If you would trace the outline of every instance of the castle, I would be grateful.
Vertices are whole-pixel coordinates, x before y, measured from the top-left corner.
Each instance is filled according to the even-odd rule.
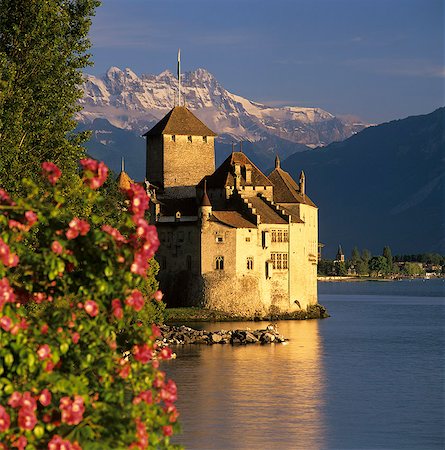
[[[146,169],[147,187],[151,196],[151,221],[157,228],[161,244],[156,257],[160,265],[159,281],[168,306],[200,306],[243,315],[261,315],[273,312],[290,312],[317,304],[318,209],[305,192],[305,177],[302,171],[298,184],[281,167],[277,156],[274,170],[266,177],[243,152],[233,152],[215,171],[214,133],[184,106],[176,106],[145,135],[147,148]]]

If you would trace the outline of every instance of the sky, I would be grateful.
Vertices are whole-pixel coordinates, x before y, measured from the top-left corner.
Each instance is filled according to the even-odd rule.
[[[409,116],[428,113],[445,104],[444,86],[445,78],[444,44],[445,0],[103,0],[94,18],[90,34],[94,66],[87,69],[88,74],[102,75],[111,66],[130,68],[139,75],[146,73],[158,74],[167,68],[176,74],[177,50],[181,47],[181,64],[183,72],[204,67],[229,91],[255,101],[270,105],[292,105],[322,108],[336,115],[353,115],[369,123],[380,123]]]

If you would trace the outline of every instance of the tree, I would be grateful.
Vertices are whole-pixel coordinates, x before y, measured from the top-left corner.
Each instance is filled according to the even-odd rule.
[[[359,251],[357,247],[358,246],[355,246],[352,251],[351,256],[351,261],[355,268],[357,266],[362,259]]]
[[[393,259],[391,250],[389,246],[385,246],[383,249],[383,257],[387,258],[386,259],[387,265],[387,272],[388,274],[392,273],[393,267]]]
[[[388,269],[387,266],[387,261],[385,257],[381,256],[375,256],[370,259],[369,264],[369,269],[371,273],[373,273],[378,276],[382,275],[386,273]]]
[[[96,0],[47,0],[43,1],[27,0],[1,0],[0,7],[0,177],[1,185],[12,193],[19,192],[22,188],[17,182],[25,176],[41,184],[39,174],[41,162],[50,160],[61,168],[66,182],[66,193],[76,191],[80,184],[77,174],[79,158],[85,153],[82,144],[88,137],[85,133],[77,134],[73,132],[76,125],[74,114],[79,108],[77,102],[81,95],[82,69],[89,65],[89,56],[86,52],[90,45],[87,36],[95,9],[100,3]]]

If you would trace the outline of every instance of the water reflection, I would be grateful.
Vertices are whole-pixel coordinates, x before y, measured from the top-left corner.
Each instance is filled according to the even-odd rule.
[[[184,433],[176,440],[188,449],[320,449],[326,447],[326,429],[323,414],[326,383],[322,359],[322,352],[318,320],[297,322],[279,322],[279,331],[291,340],[287,345],[251,346],[236,347],[219,345],[209,346],[189,346],[177,349],[178,359],[167,364],[165,368],[170,376],[177,381],[180,397],[178,401]],[[253,327],[264,328],[268,323],[205,324],[207,329],[227,329]]]

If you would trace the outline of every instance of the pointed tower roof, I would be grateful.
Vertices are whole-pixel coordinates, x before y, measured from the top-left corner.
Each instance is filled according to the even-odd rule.
[[[121,171],[116,181],[120,190],[126,190],[130,189],[131,184],[134,184],[134,182],[125,171],[125,168],[124,157],[122,157],[121,162]]]
[[[269,180],[273,183],[274,189],[274,201],[277,203],[301,203],[316,207],[307,195],[302,195],[300,188],[290,174],[279,167],[276,167],[268,176]]]
[[[153,136],[166,134],[173,135],[183,135],[206,136],[216,136],[218,135],[211,130],[192,113],[189,109],[184,106],[176,106],[168,113],[152,128],[143,135],[146,136]]]
[[[207,192],[207,180],[204,180],[204,191],[203,196],[201,202],[201,206],[212,206],[209,198]]]
[[[276,170],[278,168],[280,168],[280,159],[278,154],[276,154],[275,161],[275,166]]]
[[[208,181],[208,185],[213,188],[222,188],[226,186],[235,186],[234,169],[235,165],[239,165],[242,167],[248,166],[251,171],[251,185],[256,186],[272,186],[272,182],[260,171],[244,153],[240,152],[232,152],[226,159],[216,170],[212,175],[206,177],[206,181]],[[241,180],[241,186],[246,185],[246,180],[242,175]],[[202,186],[203,181],[202,179],[198,186]]]
[[[338,248],[337,255],[343,255],[343,253],[341,245],[339,243]]]

